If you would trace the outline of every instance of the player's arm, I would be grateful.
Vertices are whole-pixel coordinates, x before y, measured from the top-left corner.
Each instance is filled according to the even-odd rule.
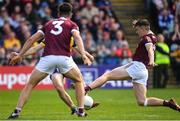
[[[145,44],[146,49],[148,53],[149,61],[148,67],[149,66],[150,67],[154,67],[155,66],[154,59],[154,51],[153,46],[154,46],[152,42],[149,42]],[[149,39],[151,38],[147,38],[148,39],[146,40],[150,41],[152,40],[147,40]]]
[[[86,51],[85,50],[85,54],[90,60],[92,63],[94,61],[94,57],[89,53]],[[80,52],[78,48],[79,47],[73,47],[73,50],[77,52],[79,55],[80,53]]]
[[[86,56],[91,60],[92,63],[94,60],[94,58],[89,52],[85,51]]]
[[[82,55],[80,56],[85,56],[85,51],[83,42],[81,37],[79,31],[73,31],[72,34],[74,39],[76,43],[78,48],[79,48],[79,53]]]
[[[45,44],[43,43],[39,43],[39,44],[35,46],[30,48],[24,55],[23,57],[25,57],[33,54],[36,53],[45,47]],[[15,52],[11,52],[10,57],[11,58],[12,58],[18,55],[20,53]]]
[[[21,56],[22,57],[28,50],[33,44],[34,43],[42,39],[43,39],[44,35],[40,32],[37,32],[29,38],[25,43],[19,54],[19,56]]]
[[[40,43],[37,45],[32,47],[25,53],[23,57],[25,57],[29,55],[35,54],[36,53],[45,47],[45,44],[41,42],[42,43]]]
[[[76,43],[78,48],[79,48],[79,53],[80,53],[82,58],[84,62],[84,64],[91,65],[91,62],[86,55],[85,48],[84,50],[84,45],[82,39],[78,30],[74,30],[76,31],[72,31],[72,34],[74,39]]]
[[[24,55],[29,49],[33,44],[33,43],[38,41],[42,39],[43,39],[44,35],[40,32],[37,32],[31,36],[25,43],[19,54],[15,57],[10,60],[10,65],[13,65],[22,60],[22,58]]]

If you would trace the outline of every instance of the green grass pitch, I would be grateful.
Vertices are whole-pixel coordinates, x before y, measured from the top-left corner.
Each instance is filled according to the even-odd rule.
[[[19,120],[180,120],[180,112],[175,111],[165,107],[143,107],[137,106],[134,95],[133,91],[131,89],[123,90],[106,90],[96,89],[88,94],[93,97],[96,101],[100,102],[101,104],[100,106],[91,110],[87,111],[89,117],[80,118],[74,115],[70,115],[70,111],[63,102],[59,99],[55,90],[49,91],[39,91],[35,90],[31,95],[31,97],[21,113]],[[7,118],[14,108],[16,104],[20,91],[0,91],[0,120],[3,120]],[[174,97],[180,105],[180,89],[176,88],[177,89],[152,89],[148,90],[148,96],[154,96],[163,98],[168,99]],[[69,89],[69,93],[74,101],[74,91]]]

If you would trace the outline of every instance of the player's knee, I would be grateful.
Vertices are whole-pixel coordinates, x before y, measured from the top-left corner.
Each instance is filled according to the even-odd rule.
[[[137,104],[140,106],[146,106],[147,105],[146,102],[147,104],[146,99],[139,99],[138,101],[137,99]]]
[[[82,83],[83,81],[83,77],[80,75],[76,77],[74,81],[76,82],[74,83]]]
[[[144,104],[144,102],[142,101],[137,101],[137,103],[139,106],[143,106]]]
[[[110,72],[106,72],[102,75],[105,80],[109,80],[110,76]]]

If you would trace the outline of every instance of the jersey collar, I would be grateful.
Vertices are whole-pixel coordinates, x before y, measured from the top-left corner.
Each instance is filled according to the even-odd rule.
[[[60,17],[60,19],[65,20],[66,20],[68,19],[64,17]]]

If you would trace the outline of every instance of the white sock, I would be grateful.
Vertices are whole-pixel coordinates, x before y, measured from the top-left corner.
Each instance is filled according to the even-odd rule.
[[[147,106],[148,104],[148,100],[146,99],[145,98],[144,106]]]
[[[80,108],[83,109],[85,108],[83,107],[78,107],[79,110]]]
[[[17,111],[17,113],[20,113],[21,112],[21,108],[17,107],[15,108]]]

